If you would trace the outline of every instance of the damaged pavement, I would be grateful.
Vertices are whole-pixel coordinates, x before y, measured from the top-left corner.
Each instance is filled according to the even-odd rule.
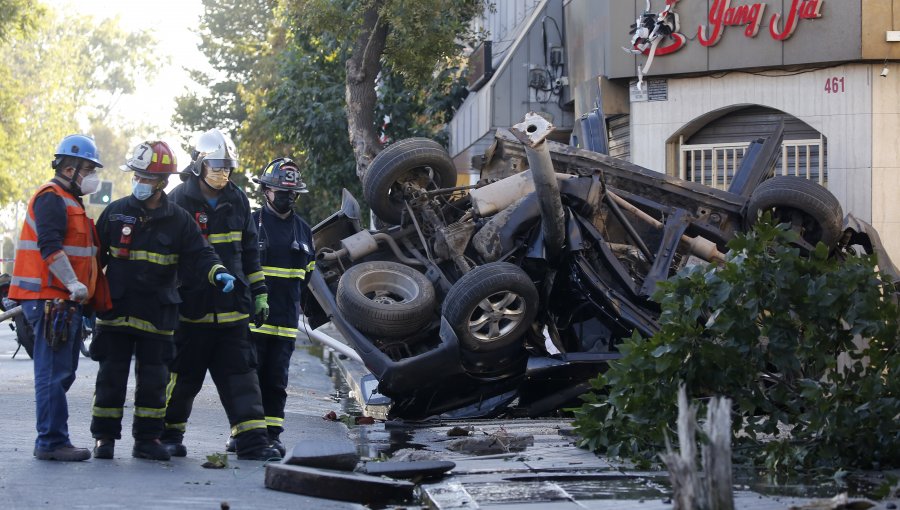
[[[615,509],[668,510],[672,508],[668,474],[664,471],[641,471],[626,463],[615,462],[578,447],[570,420],[562,418],[512,419],[477,419],[412,422],[386,420],[390,399],[372,392],[374,379],[360,361],[334,350],[325,348],[325,362],[342,378],[351,401],[345,412],[378,417],[373,424],[353,425],[348,429],[348,441],[312,446],[304,453],[303,448],[295,448],[284,463],[305,463],[301,456],[317,457],[316,452],[328,448],[343,451],[344,457],[327,467],[319,457],[311,460],[318,468],[306,468],[319,474],[319,481],[341,479],[351,474],[346,456],[354,446],[358,455],[353,476],[374,475],[372,467],[383,463],[385,472],[393,470],[401,473],[381,475],[390,483],[409,482],[417,485],[410,498],[390,499],[397,486],[384,485],[383,498],[363,502],[374,507],[456,509],[486,508]],[[837,482],[799,488],[795,485],[776,487],[759,480],[742,480],[736,476],[735,509],[823,509],[853,508],[900,509],[899,499],[872,502],[862,498],[841,498],[840,494],[848,489]],[[315,336],[327,335],[333,340],[340,333],[328,326],[316,330]],[[900,474],[870,473],[872,484]],[[272,473],[290,468],[270,464],[267,468],[267,486]],[[339,499],[360,501],[352,494],[340,494]],[[445,473],[435,464],[450,465],[454,466]]]

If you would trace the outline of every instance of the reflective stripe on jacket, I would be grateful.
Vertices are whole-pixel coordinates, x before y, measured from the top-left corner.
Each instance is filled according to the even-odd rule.
[[[195,222],[187,212],[176,205],[163,193],[158,208],[148,210],[132,195],[113,201],[98,218],[98,230],[101,243],[101,263],[105,266],[113,301],[113,310],[99,316],[98,327],[105,329],[124,329],[133,334],[171,337],[178,324],[178,309],[181,301],[177,288],[178,269],[182,267],[187,272],[204,276],[205,285],[211,290],[215,290],[213,277],[218,269],[224,269],[214,251],[203,238]]]
[[[181,267],[179,274],[181,285],[179,289],[182,301],[179,312],[181,321],[198,324],[220,325],[224,327],[233,326],[236,321],[247,319],[254,312],[253,296],[266,292],[266,286],[259,260],[256,225],[252,221],[249,202],[245,194],[232,183],[228,184],[219,197],[215,207],[210,206],[201,193],[199,178],[191,176],[188,180],[175,188],[169,197],[172,203],[181,206],[196,223],[213,248],[228,272],[236,278],[234,290],[229,293],[223,293],[209,286],[205,279],[206,275]]]
[[[107,310],[110,304],[106,281],[99,269],[99,264],[97,259],[99,242],[93,224],[79,200],[55,183],[49,182],[40,187],[30,201],[17,248],[13,273],[8,296],[15,300],[50,299],[58,298],[68,300],[70,295],[65,285],[55,277],[41,255],[35,221],[34,204],[37,197],[45,193],[52,193],[62,198],[65,205],[67,223],[63,243],[63,250],[69,260],[77,279],[87,287],[91,305],[97,310]]]
[[[301,309],[300,302],[309,274],[315,267],[315,253],[310,226],[298,215],[293,212],[285,218],[280,218],[265,207],[253,213],[254,221],[258,227],[261,264],[269,294],[268,303],[270,308],[268,318],[261,327],[251,326],[251,332],[292,339],[296,337],[298,320]]]

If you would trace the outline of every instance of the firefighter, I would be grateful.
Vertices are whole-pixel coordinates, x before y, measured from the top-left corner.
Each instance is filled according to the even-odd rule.
[[[192,272],[182,272],[180,324],[176,334],[176,356],[171,366],[170,385],[172,393],[167,405],[163,440],[172,456],[186,456],[183,440],[193,400],[199,392],[208,369],[217,388],[231,426],[239,459],[264,460],[282,457],[269,443],[259,385],[255,370],[256,362],[249,338],[249,319],[262,323],[268,313],[266,285],[259,261],[256,226],[253,222],[248,197],[228,179],[239,163],[233,141],[217,129],[211,129],[199,137],[192,153],[192,162],[187,171],[188,179],[173,190],[171,199],[189,213],[231,274],[236,277],[234,292],[227,294],[215,293],[206,284],[202,275]]]
[[[167,461],[171,456],[159,439],[163,430],[169,362],[175,357],[173,335],[178,323],[177,269],[204,275],[206,285],[226,293],[231,291],[235,277],[228,273],[213,250],[203,238],[197,225],[187,212],[170,201],[164,191],[170,175],[178,173],[175,155],[164,141],[147,141],[137,145],[121,169],[133,173],[132,194],[111,203],[103,212],[97,223],[101,246],[101,264],[105,267],[111,290],[113,309],[98,316],[96,336],[90,347],[91,357],[99,362],[92,413],[91,432],[95,439],[94,458],[113,459],[115,440],[121,438],[121,426],[132,354],[135,358],[136,382],[132,434],[134,438],[132,457]]]
[[[105,278],[99,270],[97,233],[84,208],[81,196],[97,192],[100,182],[95,170],[102,167],[96,145],[89,137],[82,135],[68,135],[58,144],[51,166],[56,172],[51,181],[39,187],[30,201],[18,244],[8,297],[21,303],[24,315],[34,331],[35,339],[33,354],[37,436],[34,447],[34,456],[39,460],[82,461],[91,457],[90,450],[72,446],[67,429],[68,412],[66,393],[74,382],[80,349],[83,308],[86,303],[98,311],[105,311],[111,306]]]
[[[260,259],[269,295],[270,314],[264,324],[251,326],[251,338],[256,349],[258,362],[257,371],[270,444],[284,456],[286,450],[280,439],[283,428],[290,358],[294,350],[299,316],[301,312],[300,301],[308,276],[315,266],[311,228],[293,209],[293,204],[300,193],[308,193],[297,164],[289,158],[278,158],[269,163],[258,178],[253,178],[265,199],[263,208],[252,213],[259,232]],[[233,451],[233,437],[226,446],[226,450]]]

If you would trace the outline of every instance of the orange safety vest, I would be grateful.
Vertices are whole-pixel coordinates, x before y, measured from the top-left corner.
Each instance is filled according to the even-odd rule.
[[[68,299],[70,294],[65,285],[54,276],[49,268],[49,264],[42,258],[39,246],[33,207],[37,197],[44,193],[54,193],[64,200],[67,216],[67,227],[63,242],[63,250],[70,262],[78,280],[87,286],[90,305],[98,312],[110,309],[112,305],[108,286],[104,274],[99,270],[98,251],[99,241],[93,221],[87,215],[83,207],[74,196],[54,183],[50,182],[40,187],[30,201],[16,250],[14,267],[9,289],[8,298],[16,300],[51,299],[57,298]]]

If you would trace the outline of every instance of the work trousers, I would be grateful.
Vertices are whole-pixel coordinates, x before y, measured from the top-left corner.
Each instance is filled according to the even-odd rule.
[[[136,381],[132,435],[136,440],[147,440],[158,439],[162,434],[166,403],[166,388],[168,381],[168,364],[173,360],[174,344],[171,337],[161,336],[154,338],[119,330],[105,330],[101,327],[90,347],[91,357],[99,363],[92,413],[91,432],[96,439],[120,439],[123,414],[132,355],[136,358],[134,368]]]
[[[23,312],[35,335],[33,355],[37,437],[35,441],[35,450],[48,451],[70,444],[67,422],[69,416],[66,394],[76,378],[76,371],[80,354],[82,307],[72,302],[68,303],[76,310],[70,315],[67,339],[55,351],[51,348],[46,338],[43,318],[44,314],[44,300],[26,300],[21,303]]]
[[[262,396],[262,400],[269,437],[276,440],[283,431],[284,413],[287,396],[286,390],[288,382],[290,360],[295,348],[295,339],[272,335],[256,333],[250,333],[255,347],[258,362],[257,373]]]
[[[249,453],[269,444],[258,378],[255,371],[256,361],[248,335],[248,324],[245,320],[236,322],[231,327],[217,328],[182,322],[175,334],[176,356],[170,368],[170,396],[166,410],[165,425],[162,440],[167,443],[182,443],[185,434],[194,399],[201,389],[207,370],[211,375],[232,429],[230,434],[235,438],[237,454]]]

